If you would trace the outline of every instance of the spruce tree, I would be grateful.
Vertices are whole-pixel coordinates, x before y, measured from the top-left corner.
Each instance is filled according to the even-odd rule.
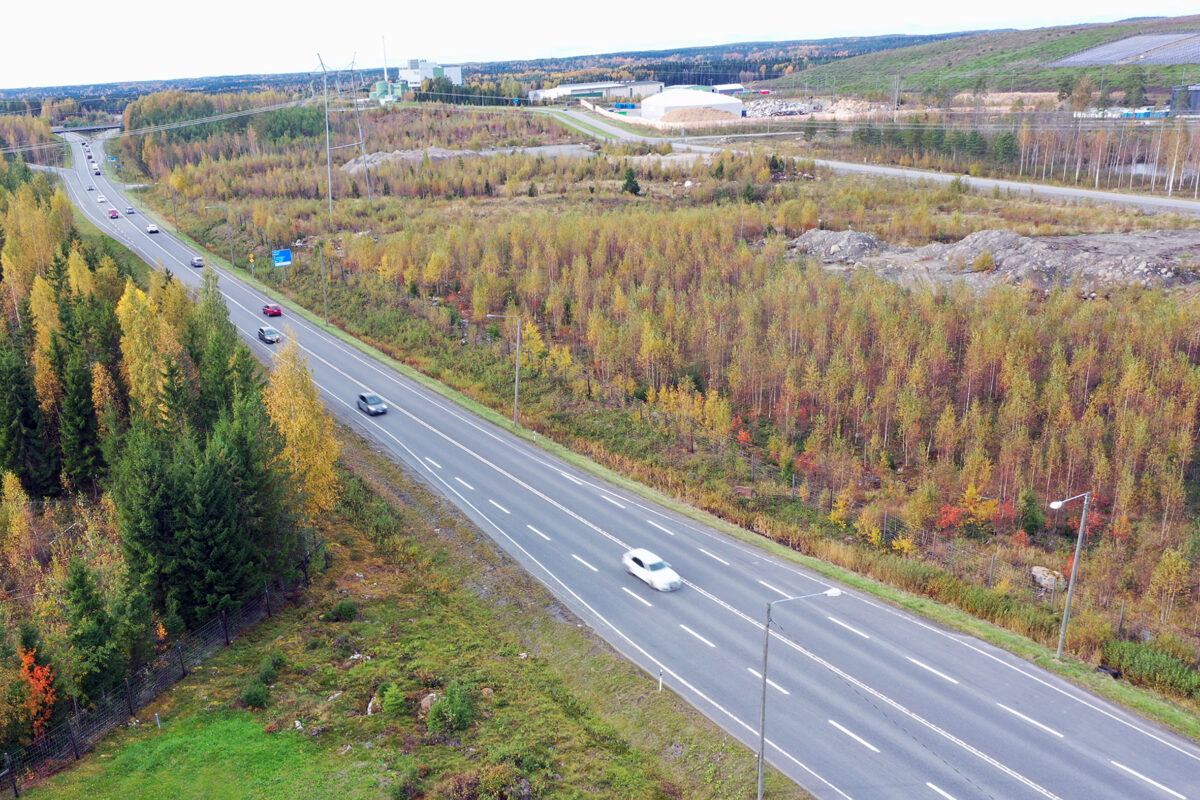
[[[0,397],[0,468],[10,470],[19,476],[27,491],[39,497],[52,493],[56,489],[57,467],[55,454],[46,439],[41,411],[38,406],[32,380],[17,354],[6,340],[0,343],[0,383],[3,393]]]
[[[74,676],[76,692],[83,700],[94,700],[118,684],[124,675],[116,638],[116,626],[106,607],[93,574],[82,559],[77,557],[71,560],[66,581],[66,608],[68,624],[68,636],[75,665]]]
[[[64,482],[78,491],[87,488],[95,489],[97,480],[105,465],[100,449],[99,430],[92,398],[92,377],[90,369],[77,353],[69,357],[63,380],[63,394],[59,422],[60,444]]]

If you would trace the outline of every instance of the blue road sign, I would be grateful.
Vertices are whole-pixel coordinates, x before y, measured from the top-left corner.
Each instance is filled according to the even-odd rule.
[[[272,250],[273,260],[273,265],[278,268],[292,265],[292,255],[290,249]]]

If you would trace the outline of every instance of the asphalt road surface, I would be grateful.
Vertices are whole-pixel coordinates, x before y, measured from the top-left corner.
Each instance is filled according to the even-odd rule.
[[[273,348],[256,340],[264,302],[280,302],[285,312],[268,323],[299,341],[327,407],[443,493],[592,628],[646,672],[648,684],[658,679],[751,748],[757,748],[765,606],[767,602],[825,591],[830,582],[582,472],[394,372],[291,311],[288,302],[266,296],[222,272],[221,285],[234,323],[258,356],[270,359]],[[767,687],[767,756],[771,763],[819,798],[899,799],[1048,798],[1200,800],[1200,747],[988,644],[944,629],[843,586],[845,595],[804,599],[775,606]],[[127,216],[121,187],[85,172],[78,136],[71,136],[75,167],[60,174],[79,211],[152,264],[162,263],[187,284],[198,285],[202,272],[187,266],[195,252],[167,233],[147,234],[142,211]],[[622,571],[620,555],[631,546],[647,547],[670,561],[684,579],[682,590],[658,594]],[[365,386],[384,396],[391,408],[385,416],[367,417],[355,409],[355,396]],[[109,220],[106,210],[115,203],[120,217]]]

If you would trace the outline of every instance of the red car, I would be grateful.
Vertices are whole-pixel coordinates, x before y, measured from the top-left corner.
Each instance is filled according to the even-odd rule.
[[[111,219],[115,219],[119,217],[119,214],[116,209],[110,209],[108,212],[108,217]]]
[[[280,306],[276,304],[264,304],[262,311],[263,314],[269,317],[282,315],[282,310]]]

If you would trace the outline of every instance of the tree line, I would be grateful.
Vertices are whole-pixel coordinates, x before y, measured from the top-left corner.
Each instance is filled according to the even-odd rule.
[[[294,342],[281,352],[268,381],[231,323],[212,272],[195,293],[164,272],[140,278],[109,254],[79,237],[65,195],[41,175],[0,190],[0,296],[4,297],[0,342],[0,749],[29,742],[72,709],[96,701],[177,634],[261,592],[266,584],[304,574],[322,550],[313,521],[333,504],[337,490],[331,427]]]

